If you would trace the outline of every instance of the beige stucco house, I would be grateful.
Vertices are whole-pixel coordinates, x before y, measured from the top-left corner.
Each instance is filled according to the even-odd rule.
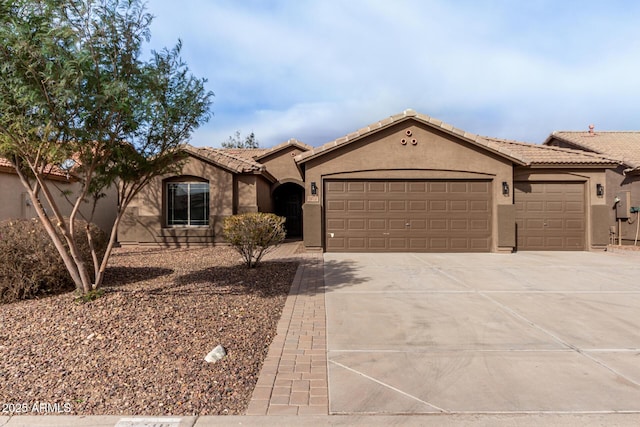
[[[26,190],[23,186],[12,165],[8,160],[0,157],[0,220],[13,219],[27,219],[36,218],[37,215]],[[52,190],[52,196],[64,215],[70,215],[72,206],[63,194],[78,193],[80,186],[77,181],[70,175],[61,170],[53,168],[48,175]],[[99,200],[93,217],[93,222],[106,232],[110,233],[116,216],[117,206],[117,193],[114,188],[106,190],[104,197]],[[79,218],[84,219],[89,219],[93,208],[92,203],[86,202],[81,206]],[[44,209],[50,209],[46,200],[42,199]]]
[[[511,252],[515,250],[587,250],[604,248],[609,241],[611,199],[616,191],[607,181],[610,171],[620,169],[620,161],[607,155],[579,149],[521,143],[478,136],[455,128],[434,118],[408,110],[315,148],[293,139],[268,150],[233,150],[187,147],[188,160],[180,176],[160,176],[129,206],[119,233],[120,244],[180,245],[185,246],[223,242],[221,231],[223,218],[237,213],[258,211],[273,212],[285,216],[289,236],[302,238],[307,250],[376,252],[407,251],[444,252]]]

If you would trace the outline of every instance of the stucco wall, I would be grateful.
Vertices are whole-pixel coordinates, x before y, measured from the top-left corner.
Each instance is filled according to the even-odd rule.
[[[37,217],[26,190],[17,175],[13,173],[0,171],[0,220],[8,219],[31,218]],[[117,193],[115,188],[110,188],[105,191],[106,197],[99,200],[92,221],[104,231],[110,234],[117,212]],[[69,191],[76,195],[80,190],[80,184],[61,180],[51,180],[50,185],[51,193],[63,215],[68,216],[73,208],[61,193]],[[79,218],[88,220],[91,214],[92,203],[84,202],[81,207]],[[42,204],[50,213],[50,208],[44,197],[40,197]]]
[[[130,204],[123,218],[118,234],[120,244],[130,244],[183,246],[209,244],[223,241],[221,234],[224,218],[234,213],[234,181],[232,173],[203,161],[190,157],[185,164],[181,173],[175,176],[184,176],[195,177],[209,181],[210,192],[210,207],[209,226],[197,227],[168,227],[166,223],[165,187],[164,182],[175,175],[165,175],[156,178],[146,186]]]
[[[273,206],[271,194],[271,183],[262,177],[258,176],[256,189],[257,195],[257,203],[259,212],[273,212]]]
[[[259,160],[259,162],[265,165],[270,174],[274,176],[278,182],[284,183],[287,182],[296,182],[301,184],[303,180],[301,173],[294,160],[295,156],[303,152],[301,149],[294,146],[292,146],[278,151],[275,153]]]
[[[310,160],[305,163],[305,186],[307,200],[304,206],[304,232],[305,246],[316,249],[319,242],[324,242],[323,229],[323,219],[318,220],[322,209],[315,206],[323,203],[323,183],[326,178],[431,179],[493,179],[492,251],[508,250],[512,248],[499,248],[497,236],[500,212],[496,209],[498,205],[512,205],[512,198],[503,196],[501,189],[501,182],[506,181],[512,189],[512,163],[506,159],[440,131],[418,122],[409,120],[397,124],[335,150],[327,154]],[[318,201],[310,199],[312,181],[318,185]],[[400,141],[407,138],[406,130],[412,131],[408,143],[403,145]],[[416,139],[417,144],[413,145],[410,139]]]

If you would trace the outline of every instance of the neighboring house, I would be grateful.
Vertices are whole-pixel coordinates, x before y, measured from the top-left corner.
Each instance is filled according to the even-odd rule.
[[[617,160],[619,166],[607,170],[606,179],[603,183],[605,191],[605,200],[608,212],[608,222],[611,234],[618,244],[619,238],[625,243],[634,242],[638,234],[638,212],[632,213],[631,208],[640,207],[640,131],[596,131],[592,125],[588,131],[560,131],[554,132],[545,140],[544,145],[578,149],[607,156]]]
[[[36,213],[29,196],[10,162],[6,159],[0,157],[0,220],[13,219],[28,219],[37,217]],[[53,167],[47,176],[51,185],[52,195],[64,215],[70,215],[72,207],[66,198],[65,194],[78,192],[80,187],[77,181],[70,175],[60,169]],[[94,223],[107,233],[110,233],[116,216],[117,204],[117,193],[113,188],[106,192],[105,196],[98,201],[93,219]],[[78,218],[83,219],[89,219],[92,208],[92,203],[87,202],[82,204]],[[44,207],[50,209],[44,198],[40,198]]]
[[[120,244],[189,245],[224,242],[220,232],[224,218],[237,213],[257,211],[274,212],[287,217],[286,226],[290,236],[301,236],[307,250],[381,252],[405,251],[446,252],[511,252],[515,250],[586,250],[604,248],[609,241],[609,198],[613,191],[606,182],[608,170],[619,168],[619,162],[605,155],[576,150],[482,137],[462,131],[431,117],[407,110],[317,148],[292,140],[268,150],[240,150],[187,147],[188,160],[180,176],[159,176],[129,207],[119,233]]]

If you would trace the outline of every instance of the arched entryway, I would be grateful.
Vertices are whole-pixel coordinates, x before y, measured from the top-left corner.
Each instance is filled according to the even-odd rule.
[[[302,206],[304,198],[304,188],[296,183],[288,182],[290,183],[284,183],[279,186],[273,191],[274,209],[275,213],[286,218],[285,227],[287,231],[287,238],[302,238]]]

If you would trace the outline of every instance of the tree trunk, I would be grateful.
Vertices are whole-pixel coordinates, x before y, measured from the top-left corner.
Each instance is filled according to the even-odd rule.
[[[118,212],[112,228],[110,236],[107,247],[100,266],[96,273],[94,286],[94,290],[100,287],[104,278],[104,273],[107,267],[109,259],[117,238],[117,230],[121,219],[124,214],[124,208],[121,208]]]

